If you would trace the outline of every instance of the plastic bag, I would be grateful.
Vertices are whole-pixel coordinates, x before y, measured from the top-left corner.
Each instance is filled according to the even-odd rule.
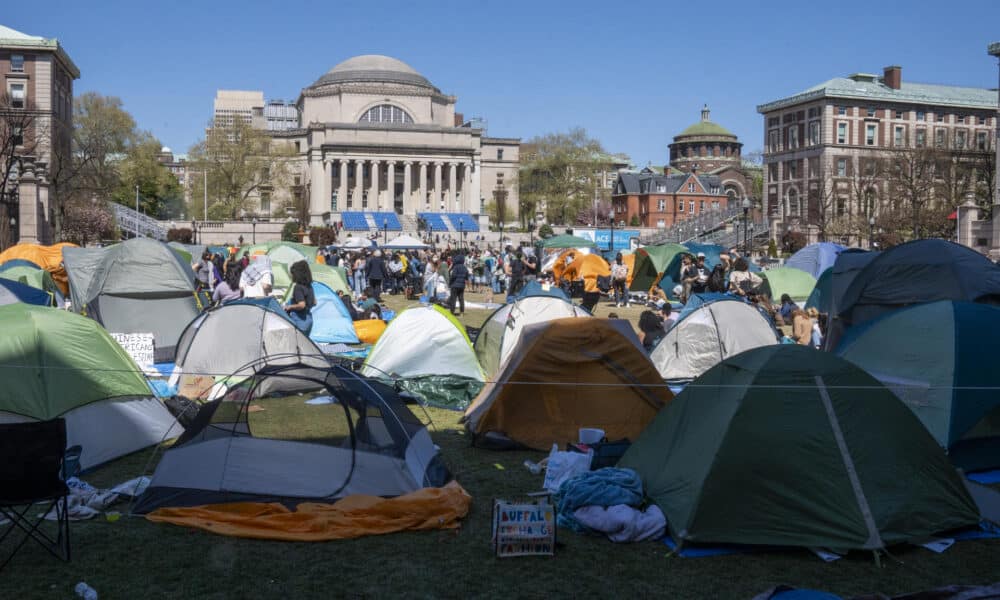
[[[585,454],[577,452],[559,451],[558,444],[554,444],[548,458],[543,486],[547,490],[553,492],[557,491],[562,483],[573,476],[589,471],[594,451],[590,450]]]

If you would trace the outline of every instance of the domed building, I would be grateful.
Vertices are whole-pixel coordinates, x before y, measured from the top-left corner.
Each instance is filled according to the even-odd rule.
[[[737,136],[724,127],[710,120],[710,110],[706,104],[701,111],[701,119],[674,137],[669,147],[670,155],[670,167],[686,173],[696,172],[700,174],[714,175],[720,178],[724,192],[733,200],[743,198],[751,193],[751,188],[747,181],[741,155],[742,145]]]
[[[343,221],[347,229],[414,229],[419,215],[436,230],[475,231],[485,222],[485,206],[501,189],[505,194],[507,213],[515,219],[518,203],[516,180],[520,140],[515,138],[490,138],[476,121],[468,122],[455,109],[456,97],[444,93],[420,73],[402,61],[387,56],[363,54],[341,62],[303,89],[295,104],[301,117],[300,129],[270,133],[273,137],[294,143],[302,160],[301,184],[308,188],[310,221],[316,225],[328,220]]]

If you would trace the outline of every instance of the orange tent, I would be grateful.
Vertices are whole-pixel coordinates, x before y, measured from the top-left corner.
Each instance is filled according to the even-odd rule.
[[[578,256],[570,265],[566,267],[562,273],[562,280],[569,281],[584,280],[584,291],[597,291],[597,278],[601,276],[610,276],[610,268],[607,262],[603,258],[596,254],[583,254]]]
[[[64,295],[69,292],[67,275],[62,263],[62,247],[78,247],[73,243],[62,242],[50,246],[26,243],[14,245],[0,254],[0,264],[10,260],[19,259],[30,261],[50,273],[53,279]]]
[[[570,254],[579,254],[580,252],[574,248],[570,248],[560,252],[556,260],[552,266],[553,276],[556,281],[560,281],[565,270],[567,268],[566,259]]]

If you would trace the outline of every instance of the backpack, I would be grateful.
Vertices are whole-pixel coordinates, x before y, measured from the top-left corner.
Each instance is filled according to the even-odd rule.
[[[613,264],[611,269],[612,279],[616,281],[623,281],[627,280],[627,274],[628,270],[627,266],[623,264],[619,265],[618,263]]]
[[[721,265],[717,265],[712,271],[708,278],[707,287],[710,292],[716,292],[721,293],[726,291],[725,270]]]

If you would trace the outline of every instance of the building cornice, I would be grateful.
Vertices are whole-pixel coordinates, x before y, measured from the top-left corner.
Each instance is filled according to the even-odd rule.
[[[513,145],[520,145],[521,141],[521,138],[511,138],[489,137],[484,136],[482,139],[482,143],[500,144]]]
[[[860,90],[856,93],[841,90],[833,91],[823,88],[802,93],[790,97],[759,105],[755,108],[760,115],[777,110],[825,98],[835,99],[879,101],[890,103],[923,106],[941,106],[974,109],[984,109],[995,108],[995,104],[985,103],[974,103],[951,100],[945,98],[916,94],[909,96],[902,96],[895,93],[875,93]]]
[[[79,79],[80,75],[79,69],[69,57],[57,39],[11,39],[0,39],[0,48],[6,49],[38,51],[43,50],[53,52],[70,73],[73,79]]]
[[[302,89],[299,100],[306,97],[317,97],[332,96],[344,94],[357,94],[361,95],[429,97],[440,102],[453,104],[457,102],[457,97],[440,93],[434,90],[419,86],[385,83],[332,83],[313,86]]]

